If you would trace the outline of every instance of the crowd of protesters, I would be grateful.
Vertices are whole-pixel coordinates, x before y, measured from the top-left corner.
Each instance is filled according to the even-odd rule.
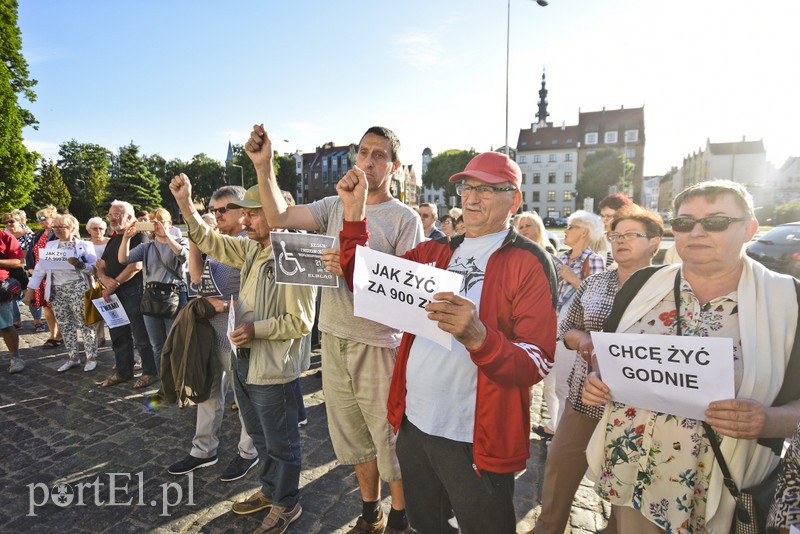
[[[434,203],[410,208],[390,195],[391,176],[399,168],[399,140],[389,128],[371,127],[360,140],[355,165],[339,180],[336,196],[297,206],[276,185],[271,139],[263,125],[255,125],[245,146],[259,180],[251,189],[225,185],[214,193],[201,216],[192,197],[191,178],[181,173],[169,185],[189,231],[184,238],[164,208],[138,213],[126,200],[113,200],[105,219],[94,217],[85,224],[89,239],[80,238],[78,219],[49,205],[35,213],[40,232],[32,232],[21,209],[3,214],[0,238],[0,330],[9,352],[9,374],[25,370],[19,350],[20,302],[29,307],[35,332],[50,331],[45,348],[66,347],[67,359],[56,369],[94,371],[107,327],[102,321],[87,325],[83,298],[93,279],[100,282],[104,301],[119,300],[130,321],[109,330],[115,363],[100,388],[132,381],[135,389],[154,387],[161,378],[161,396],[198,403],[196,429],[188,456],[166,468],[175,477],[216,464],[227,390],[232,386],[241,427],[236,456],[220,476],[222,482],[240,479],[257,466],[262,488],[231,507],[234,514],[267,513],[256,533],[284,533],[302,512],[300,482],[302,446],[299,428],[307,421],[298,377],[309,368],[310,334],[316,323],[322,333],[323,389],[331,440],[338,462],[354,468],[363,508],[351,533],[514,533],[516,521],[513,499],[515,474],[526,467],[532,433],[548,445],[540,516],[530,533],[563,533],[578,484],[589,473],[598,494],[613,506],[605,533],[724,533],[749,526],[736,490],[756,487],[766,480],[778,480],[768,528],[782,533],[800,522],[797,473],[800,426],[800,349],[797,281],[753,263],[742,251],[758,229],[750,196],[742,186],[725,180],[695,184],[674,198],[675,263],[651,268],[665,231],[662,218],[617,193],[600,201],[597,214],[579,210],[569,217],[562,249],[555,250],[538,213],[520,212],[522,171],[507,155],[491,152],[480,154],[452,178],[463,208],[440,215]],[[706,409],[704,422],[618,402],[600,374],[591,333],[599,331],[731,338],[736,398],[715,400]],[[439,292],[425,308],[429,320],[452,335],[452,349],[354,314],[353,279],[357,245],[464,275],[460,292]],[[343,280],[337,288],[323,287],[317,309],[317,287],[275,283],[272,231],[313,231],[336,238],[336,245],[321,254],[325,267]],[[530,428],[530,388],[542,380],[550,420]],[[392,501],[388,512],[381,507],[381,482],[387,482]],[[781,444],[794,433],[794,440],[779,468]],[[720,454],[732,473],[722,476]],[[765,525],[767,509],[754,518]]]

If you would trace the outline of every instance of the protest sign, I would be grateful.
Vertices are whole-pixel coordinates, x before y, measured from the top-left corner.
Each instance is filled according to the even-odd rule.
[[[51,270],[74,270],[74,267],[68,262],[68,258],[75,257],[74,250],[66,249],[40,249],[39,254],[39,260],[37,265],[40,269]]]
[[[228,315],[226,335],[228,339],[234,355],[236,354],[237,348],[233,342],[230,337],[231,333],[235,330],[236,326],[235,311],[235,306],[233,296],[231,296],[229,303],[229,311]]]
[[[278,232],[271,232],[270,237],[276,261],[275,278],[276,283],[285,284],[330,287],[338,287],[338,277],[326,269],[321,258],[323,250],[332,248],[336,237],[313,234]]]
[[[187,289],[187,294],[188,298],[193,298],[197,296],[218,298],[223,296],[216,283],[212,275],[210,267],[210,261],[206,258],[201,276],[200,282],[196,284],[192,282],[189,283]]]
[[[452,335],[438,328],[437,323],[429,319],[424,307],[433,300],[433,294],[440,292],[452,292],[458,294],[463,281],[462,275],[400,258],[359,246],[356,252],[354,275],[354,314],[431,340],[448,349],[452,347]]]
[[[95,307],[101,314],[109,329],[126,325],[130,323],[129,319],[117,295],[112,294],[108,303],[103,298],[93,299],[92,301]]]
[[[704,413],[711,401],[735,398],[733,343],[731,338],[653,335],[592,332],[592,338],[603,382],[609,386],[614,401],[641,408],[701,420],[705,418]]]

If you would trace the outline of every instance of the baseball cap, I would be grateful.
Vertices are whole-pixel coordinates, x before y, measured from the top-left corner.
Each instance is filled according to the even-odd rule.
[[[449,178],[449,182],[455,182],[463,180],[468,177],[471,177],[486,183],[494,184],[510,182],[516,187],[519,188],[521,184],[521,171],[517,163],[504,154],[496,152],[486,152],[476,156],[468,163],[463,172],[457,173]]]
[[[262,208],[258,189],[258,185],[254,185],[248,189],[242,199],[227,203],[227,208]]]

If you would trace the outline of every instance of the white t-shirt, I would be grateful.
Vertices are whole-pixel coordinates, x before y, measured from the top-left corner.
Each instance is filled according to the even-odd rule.
[[[417,336],[410,350],[406,376],[406,415],[411,423],[427,434],[438,436],[461,442],[473,443],[473,438],[477,382],[477,367],[472,361],[466,348],[454,338],[451,352],[428,339]],[[508,231],[504,231],[475,238],[466,238],[453,254],[447,270],[465,275],[460,294],[474,302],[479,312],[481,295],[486,268],[490,256],[501,246]]]

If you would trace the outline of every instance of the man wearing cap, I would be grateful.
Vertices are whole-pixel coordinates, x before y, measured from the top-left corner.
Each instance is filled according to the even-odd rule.
[[[339,464],[354,466],[362,500],[362,512],[355,525],[347,534],[390,534],[408,532],[401,474],[395,451],[395,439],[386,417],[386,406],[390,382],[401,335],[398,330],[366,319],[354,317],[352,292],[341,283],[338,288],[323,288],[319,328],[322,332],[323,389],[331,441]],[[393,198],[390,191],[391,177],[400,166],[398,138],[390,129],[376,126],[368,129],[360,140],[355,165],[362,170],[369,185],[366,201],[373,249],[399,256],[423,240],[421,220],[412,209]],[[272,227],[314,231],[338,237],[343,219],[342,203],[337,196],[328,197],[308,205],[287,206],[280,192],[274,172],[272,144],[263,125],[256,125],[244,148],[256,168],[262,201],[269,222]],[[387,482],[391,495],[391,509],[387,518],[381,506],[381,480]],[[322,255],[332,273],[338,268],[338,252],[330,250]]]
[[[397,449],[407,495],[407,512],[412,526],[421,532],[455,532],[448,522],[452,508],[462,533],[515,533],[516,520],[513,506],[514,472],[524,469],[529,455],[529,387],[543,378],[551,368],[555,344],[556,315],[555,311],[556,275],[547,251],[519,235],[509,223],[509,215],[515,213],[521,202],[519,166],[503,154],[488,151],[473,158],[464,171],[451,177],[462,200],[466,234],[449,240],[426,241],[405,254],[405,258],[465,275],[460,293],[438,293],[426,308],[428,318],[455,337],[450,351],[427,339],[404,333],[393,375],[389,400],[389,419],[398,434]],[[344,223],[341,235],[341,265],[348,283],[352,284],[355,248],[372,240],[365,221],[366,178],[354,168],[336,185],[344,207]]]
[[[247,429],[263,462],[259,472],[263,488],[246,499],[233,505],[233,513],[248,514],[265,509],[269,510],[257,533],[280,534],[303,512],[299,502],[299,479],[301,468],[301,450],[298,426],[298,405],[293,386],[302,371],[301,338],[310,332],[314,319],[315,287],[275,284],[274,279],[274,260],[270,239],[270,228],[260,204],[258,186],[251,187],[242,199],[228,203],[226,208],[242,208],[244,229],[248,238],[220,235],[207,226],[195,209],[191,197],[191,183],[184,173],[172,179],[170,188],[185,218],[190,238],[200,250],[221,262],[241,270],[239,296],[235,304],[235,328],[228,337],[236,347],[233,364],[233,380],[238,406]]]

